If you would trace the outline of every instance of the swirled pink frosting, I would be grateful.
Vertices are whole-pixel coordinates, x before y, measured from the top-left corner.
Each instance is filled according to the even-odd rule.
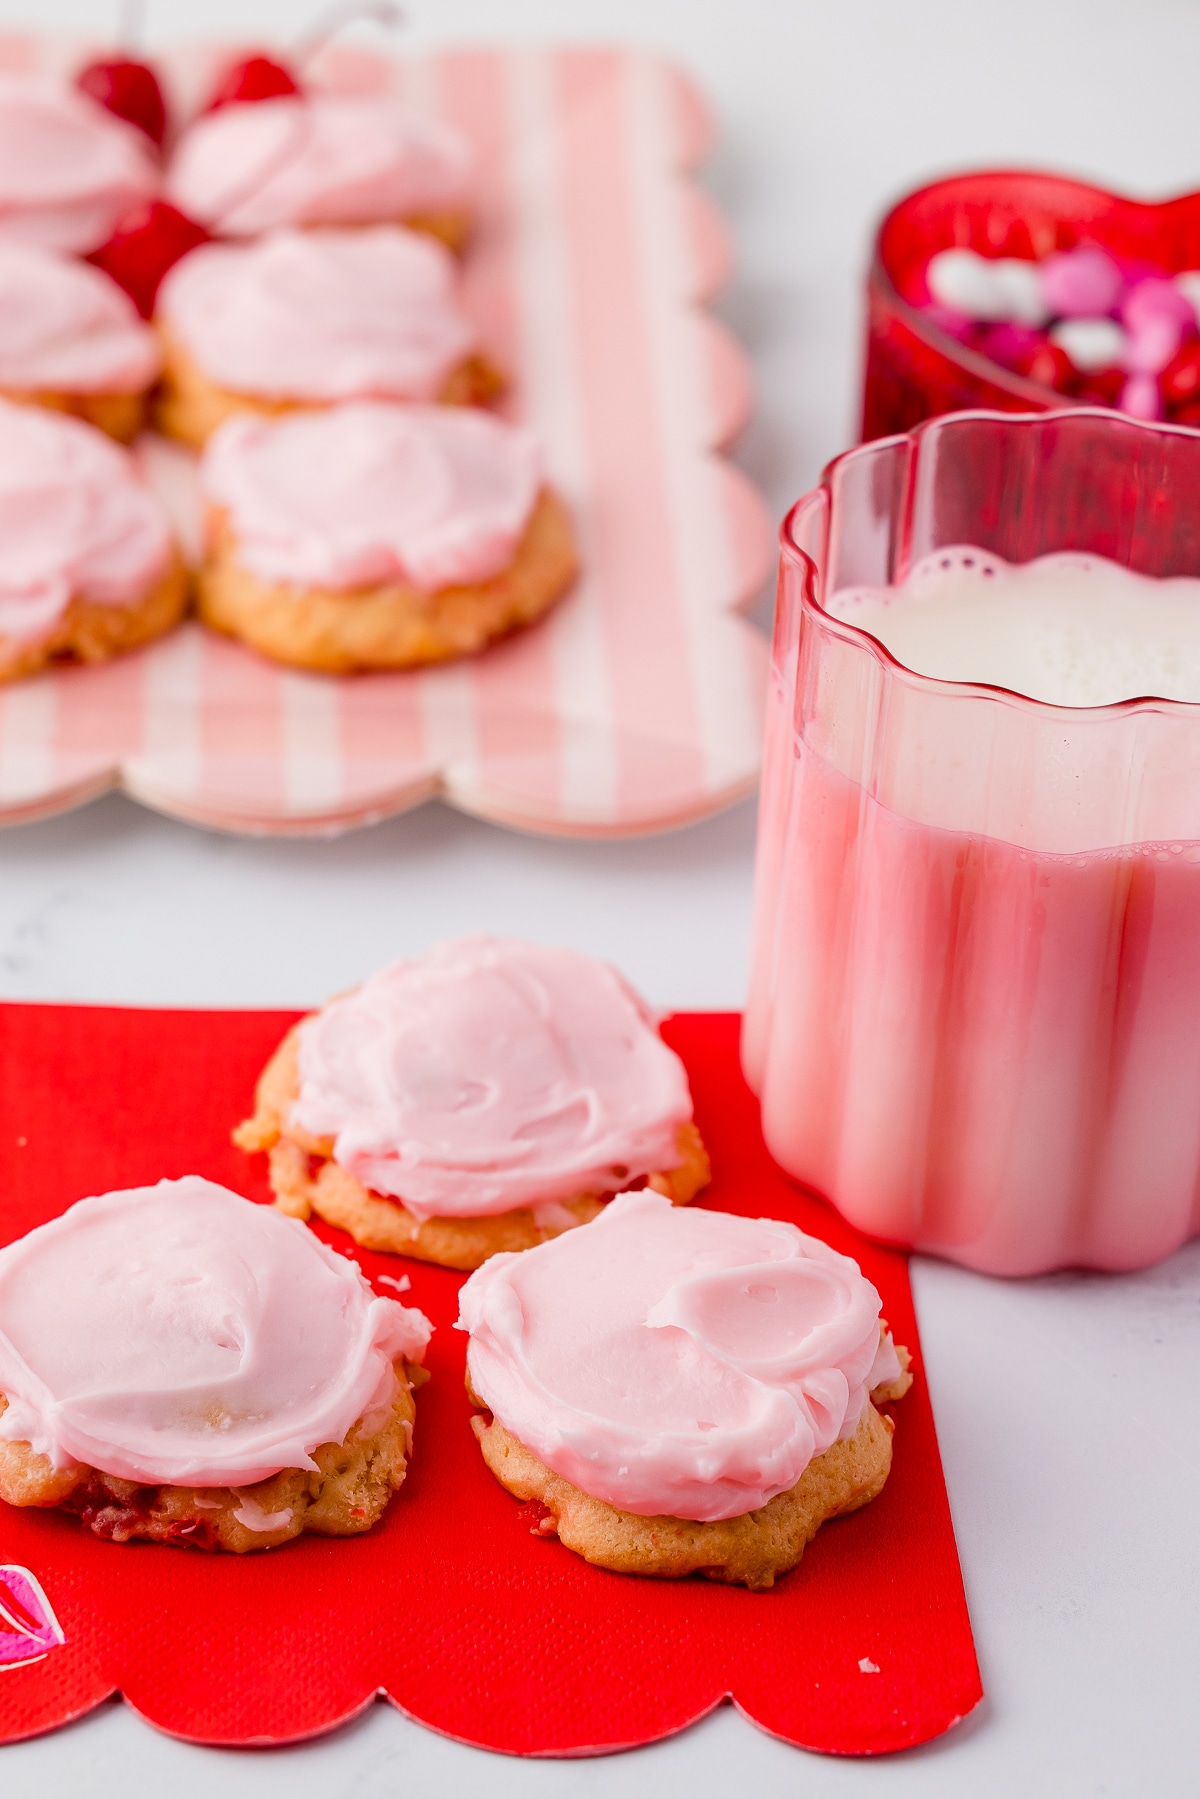
[[[77,1460],[124,1479],[169,1484],[244,1486],[288,1468],[314,1468],[313,1450],[343,1440],[357,1419],[388,1408],[396,1390],[394,1360],[421,1361],[432,1327],[421,1312],[374,1294],[355,1263],[326,1248],[305,1226],[197,1176],[83,1200],[0,1252],[0,1388],[10,1403],[0,1418],[0,1438],[29,1442],[58,1467]]]
[[[334,1139],[334,1159],[371,1190],[400,1199],[415,1217],[477,1217],[546,1204],[554,1223],[571,1222],[555,1203],[585,1192],[611,1192],[616,1168],[625,1180],[679,1165],[677,1132],[693,1113],[686,1076],[680,1059],[663,1043],[644,1004],[612,967],[572,950],[476,935],[436,946],[418,960],[394,964],[304,1022],[299,1036],[300,1085],[291,1120],[306,1132]]]
[[[182,210],[218,235],[251,236],[283,224],[363,224],[458,212],[470,203],[473,158],[467,141],[450,126],[417,117],[395,97],[310,94],[228,106],[194,121],[179,138],[167,175],[167,194]]]
[[[298,412],[271,421],[248,416],[231,418],[210,438],[201,462],[201,484],[206,500],[226,510],[242,566],[267,580],[342,590],[401,581],[431,593],[449,585],[485,581],[510,563],[531,515],[541,483],[541,457],[531,433],[474,409],[355,400],[317,412]]]
[[[451,370],[478,344],[478,332],[456,303],[454,258],[433,239],[398,226],[385,225],[354,231],[280,229],[253,244],[214,243],[196,248],[172,269],[159,293],[159,316],[208,378],[222,387],[259,396],[327,401],[368,396],[418,400],[436,400]]]
[[[0,240],[23,242],[70,253],[86,254],[106,242],[124,212],[157,192],[159,176],[146,136],[73,87],[22,74],[0,76]]]
[[[75,595],[107,605],[135,605],[166,570],[174,549],[166,516],[127,452],[90,425],[34,405],[18,405],[0,400],[0,638],[33,642],[50,631]]]
[[[873,1386],[900,1373],[890,1338],[880,1339],[880,1296],[855,1263],[789,1224],[673,1205],[649,1190],[617,1196],[595,1222],[524,1253],[496,1255],[471,1276],[461,1291],[459,1327],[470,1333],[467,1363],[473,1389],[503,1426],[554,1471],[591,1495],[629,1512],[710,1521],[754,1511],[798,1481],[811,1460],[857,1427]]]
[[[145,390],[158,375],[160,358],[156,335],[141,319],[128,295],[104,272],[67,255],[0,239],[0,387],[25,393],[39,390],[66,393],[125,393]]]

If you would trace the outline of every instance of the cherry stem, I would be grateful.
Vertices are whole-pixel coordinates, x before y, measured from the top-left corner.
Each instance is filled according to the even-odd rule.
[[[389,28],[398,28],[406,22],[404,8],[393,0],[336,0],[335,4],[325,8],[295,42],[292,52],[292,62],[298,66],[307,61],[348,25],[362,19],[371,19]]]

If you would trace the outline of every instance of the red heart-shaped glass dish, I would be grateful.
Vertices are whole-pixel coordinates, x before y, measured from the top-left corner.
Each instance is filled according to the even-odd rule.
[[[1098,245],[1120,260],[1166,275],[1200,267],[1200,192],[1157,203],[1136,201],[1064,177],[1025,171],[983,171],[946,178],[907,195],[880,224],[868,280],[868,333],[862,426],[863,440],[909,430],[925,418],[950,411],[979,407],[1022,412],[1049,410],[1080,403],[1078,399],[1006,368],[942,330],[927,311],[926,270],[937,251],[964,247],[985,256],[1036,260],[1084,243]]]

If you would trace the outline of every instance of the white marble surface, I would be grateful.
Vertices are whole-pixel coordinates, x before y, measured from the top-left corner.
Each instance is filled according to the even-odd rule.
[[[221,1791],[338,1799],[432,1790],[454,1796],[643,1794],[708,1799],[736,1787],[774,1795],[1154,1795],[1166,1799],[1196,1791],[1193,1738],[1200,1581],[1194,1497],[1200,1475],[1200,1244],[1153,1272],[1116,1280],[1072,1276],[1004,1285],[927,1263],[913,1269],[926,1354],[988,1698],[978,1714],[941,1744],[876,1763],[816,1759],[769,1740],[727,1708],[669,1744],[588,1763],[520,1763],[451,1745],[379,1705],[336,1736],[292,1751],[224,1753],[177,1745],[113,1705],[65,1732],[0,1752],[4,1799],[74,1792],[110,1799],[167,1787],[180,1799]],[[857,295],[871,220],[890,197],[943,168],[991,162],[1060,166],[1150,194],[1200,185],[1194,105],[1200,14],[1190,0],[958,0],[438,0],[408,0],[411,41],[551,36],[632,38],[663,47],[692,69],[717,102],[724,134],[709,181],[737,231],[741,271],[722,308],[755,357],[762,405],[741,457],[780,513],[854,432],[861,322]],[[336,843],[274,844],[226,840],[157,819],[114,797],[77,815],[0,836],[0,996],[214,1004],[304,1004],[436,936],[476,925],[571,942],[614,958],[660,1004],[737,1006],[746,966],[753,819],[748,806],[671,838],[621,845],[573,845],[519,839],[435,807]],[[290,0],[159,0],[150,6],[151,35],[293,31],[310,13]],[[105,30],[116,9],[73,0],[8,0],[1,23]]]

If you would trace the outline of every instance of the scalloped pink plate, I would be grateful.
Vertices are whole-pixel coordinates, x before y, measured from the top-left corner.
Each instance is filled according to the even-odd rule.
[[[720,455],[750,415],[750,380],[741,350],[704,309],[729,273],[724,224],[691,179],[711,140],[708,111],[683,76],[659,60],[629,50],[463,50],[404,62],[345,50],[324,56],[321,81],[345,89],[398,88],[417,106],[454,121],[476,142],[481,183],[479,221],[464,264],[465,295],[492,353],[513,377],[508,409],[543,434],[550,477],[572,505],[585,572],[571,594],[541,625],[470,660],[426,672],[335,679],[285,671],[191,623],[143,652],[96,667],[65,667],[0,691],[0,823],[46,816],[118,787],[160,811],[222,829],[293,834],[334,832],[408,808],[437,793],[464,810],[520,828],[588,837],[656,830],[702,817],[750,791],[757,780],[767,645],[737,611],[755,597],[772,563],[773,531],[760,494]],[[27,38],[0,40],[0,68],[62,64],[64,46]],[[197,92],[218,52],[178,54],[167,79]]]

